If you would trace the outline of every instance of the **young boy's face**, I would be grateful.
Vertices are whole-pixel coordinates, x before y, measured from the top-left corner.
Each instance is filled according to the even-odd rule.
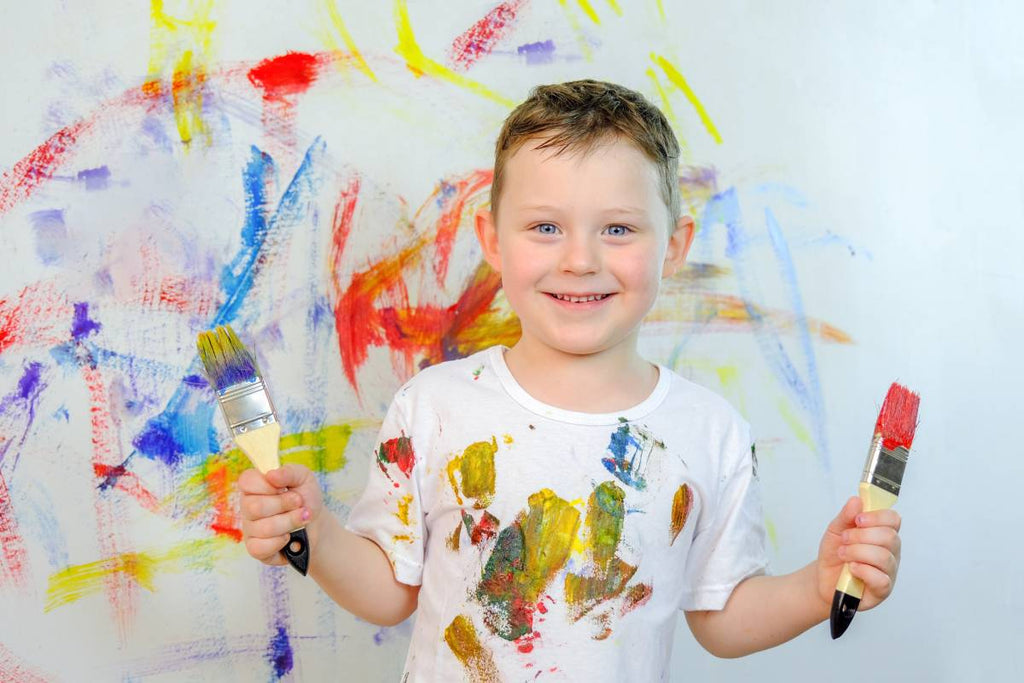
[[[622,351],[635,353],[639,325],[655,302],[661,279],[674,273],[683,263],[692,238],[694,224],[687,216],[673,225],[661,192],[657,167],[630,143],[617,137],[584,154],[536,148],[541,140],[527,142],[506,162],[504,182],[497,216],[481,211],[476,229],[488,263],[501,273],[504,293],[522,322],[522,344],[537,344],[575,355]]]

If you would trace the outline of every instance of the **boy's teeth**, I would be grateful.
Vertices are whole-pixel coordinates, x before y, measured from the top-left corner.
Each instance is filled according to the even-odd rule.
[[[554,294],[555,298],[573,303],[580,303],[600,300],[606,297],[608,295],[600,294],[592,295],[581,297],[558,294]]]

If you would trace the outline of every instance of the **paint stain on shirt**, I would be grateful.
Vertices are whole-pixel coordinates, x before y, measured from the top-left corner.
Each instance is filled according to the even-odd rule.
[[[674,495],[672,507],[670,528],[671,532],[671,538],[670,545],[673,544],[685,525],[693,505],[693,498],[691,490],[687,484],[682,484]]]

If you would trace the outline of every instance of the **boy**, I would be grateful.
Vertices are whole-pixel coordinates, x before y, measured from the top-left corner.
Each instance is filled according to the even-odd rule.
[[[366,490],[344,527],[324,509],[315,479],[307,469],[292,464],[262,475],[250,469],[239,478],[247,550],[263,562],[277,565],[289,530],[305,524],[311,543],[311,576],[340,606],[373,623],[391,626],[418,612],[403,681],[523,680],[537,675],[568,681],[665,680],[677,610],[682,609],[697,640],[714,655],[731,658],[780,644],[827,618],[839,571],[845,561],[867,585],[861,609],[873,607],[890,593],[899,561],[899,515],[891,510],[863,513],[853,497],[827,527],[816,561],[789,575],[765,576],[766,553],[749,426],[720,398],[637,354],[640,323],[655,301],[660,281],[682,267],[693,236],[694,221],[680,214],[677,143],[664,116],[637,93],[608,83],[580,81],[539,88],[507,118],[497,143],[490,210],[477,215],[476,231],[486,260],[501,276],[505,295],[522,323],[522,338],[510,349],[499,347],[425,369],[399,390],[385,418]]]

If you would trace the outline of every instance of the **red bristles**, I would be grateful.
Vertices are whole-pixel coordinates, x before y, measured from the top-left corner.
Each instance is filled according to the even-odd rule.
[[[875,430],[875,435],[881,435],[883,448],[890,450],[900,446],[910,450],[916,428],[919,402],[919,395],[894,382],[889,389],[884,401],[877,420]]]

